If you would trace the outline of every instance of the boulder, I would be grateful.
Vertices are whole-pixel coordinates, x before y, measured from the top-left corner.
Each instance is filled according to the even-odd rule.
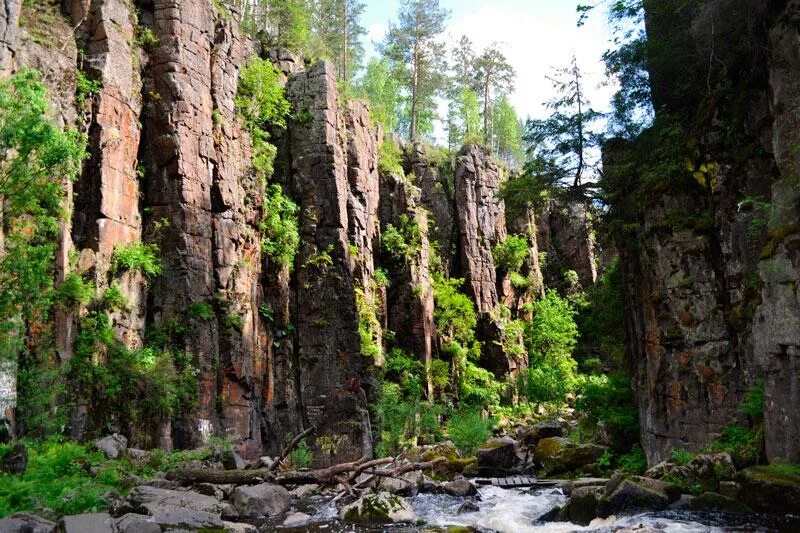
[[[199,530],[219,528],[223,527],[223,522],[219,514],[185,508],[172,508],[160,510],[152,515],[153,522],[159,525],[162,530],[177,529],[183,528],[195,531]]]
[[[151,516],[132,513],[129,513],[122,516],[116,520],[116,527],[120,533],[161,533],[161,526],[154,522]]]
[[[401,497],[384,492],[363,495],[355,502],[342,508],[340,512],[340,518],[348,522],[381,524],[388,523],[415,523],[415,516],[409,503]]]
[[[409,472],[398,478],[390,477],[382,477],[378,483],[379,490],[403,496],[414,496],[418,491],[419,486],[422,481],[422,472]]]
[[[738,473],[736,479],[741,485],[740,497],[744,503],[757,512],[786,513],[797,513],[800,508],[800,469],[793,469],[789,467],[771,465],[750,467]]]
[[[709,492],[705,492],[692,499],[687,505],[686,509],[692,511],[707,511],[724,512],[738,514],[753,514],[753,510],[748,506],[742,502],[717,493]]]
[[[127,439],[124,435],[118,434],[114,434],[102,438],[96,441],[93,446],[96,449],[100,451],[109,459],[116,459],[125,455],[127,448]]]
[[[553,518],[558,521],[565,521],[583,525],[587,525],[598,516],[598,506],[599,500],[598,493],[602,494],[602,488],[595,486],[585,486],[583,487],[575,488],[566,504]]]
[[[545,438],[560,437],[566,437],[568,433],[567,429],[564,423],[556,419],[541,422],[531,427],[525,428],[518,432],[518,438],[521,445],[531,448],[535,448],[540,440]]]
[[[480,510],[477,504],[474,501],[468,500],[462,503],[459,507],[457,511],[458,515],[470,513],[474,512],[478,512]]]
[[[51,533],[55,531],[56,525],[55,523],[38,516],[31,513],[24,512],[22,513],[15,513],[0,520],[0,532],[5,533]]]
[[[149,458],[150,455],[148,451],[140,449],[134,448],[128,448],[126,451],[126,455],[132,460],[138,462],[146,462]]]
[[[434,445],[426,446],[421,449],[420,457],[421,461],[430,461],[441,457],[446,460],[436,464],[436,472],[443,475],[458,474],[462,473],[471,465],[476,464],[476,457],[463,457],[456,447],[450,442],[444,442]]]
[[[307,514],[300,512],[296,512],[289,515],[284,521],[282,525],[285,527],[297,527],[303,525],[311,520],[311,516]]]
[[[656,479],[676,479],[681,480],[683,485],[687,487],[698,486],[707,491],[717,491],[720,481],[731,479],[735,475],[736,471],[732,457],[727,453],[717,453],[713,454],[699,454],[683,466],[670,461],[664,461],[652,467],[645,472],[646,477]]]
[[[280,514],[288,510],[291,505],[291,496],[287,489],[281,486],[267,483],[263,483],[258,485],[237,487],[232,494],[230,500],[241,516],[248,517],[255,517],[272,516]]]
[[[308,484],[302,485],[296,487],[289,492],[294,497],[299,499],[303,499],[313,494],[319,490],[319,485],[315,484]]]
[[[646,486],[628,478],[615,477],[607,484],[604,495],[599,502],[600,516],[605,517],[614,514],[624,514],[644,510],[661,510],[666,508],[670,501],[666,493],[656,488]]]
[[[658,480],[641,476],[631,476],[630,479],[639,484],[645,487],[665,493],[668,498],[670,503],[677,501],[680,497],[682,492],[680,487],[674,484],[662,480]]]
[[[241,470],[247,468],[247,463],[239,454],[234,451],[224,452],[223,460],[223,464],[226,470]]]
[[[515,448],[517,444],[515,440],[509,437],[498,438],[492,439],[481,445],[477,451],[477,461],[478,467],[484,468],[501,469],[510,469],[516,461],[516,457]]]
[[[143,485],[133,488],[127,498],[128,505],[136,511],[144,514],[153,515],[161,512],[182,509],[219,515],[222,511],[223,505],[220,501],[213,497],[186,490],[169,490]]]
[[[477,494],[477,488],[465,478],[460,478],[453,481],[446,483],[442,486],[443,490],[448,494],[461,497],[472,496]]]
[[[594,444],[576,444],[566,438],[558,437],[543,438],[537,444],[533,458],[541,465],[548,475],[574,471],[595,463],[608,449]]]
[[[83,514],[63,517],[59,524],[59,528],[62,533],[116,533],[117,529],[114,519],[107,513],[91,513],[87,514]]]

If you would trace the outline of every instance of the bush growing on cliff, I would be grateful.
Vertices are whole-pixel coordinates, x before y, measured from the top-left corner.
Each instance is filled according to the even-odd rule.
[[[402,159],[403,155],[399,147],[390,139],[384,141],[380,144],[378,161],[379,165],[379,170],[382,175],[387,175],[404,176],[402,164]]]
[[[236,109],[246,130],[251,134],[253,149],[253,167],[259,176],[266,181],[272,176],[274,160],[277,152],[276,148],[269,142],[270,137],[269,130],[273,127],[285,127],[287,118],[291,109],[289,102],[285,99],[283,87],[279,83],[280,74],[270,61],[255,57],[240,71],[238,91],[235,100]]]
[[[492,251],[496,267],[504,270],[507,272],[519,272],[529,254],[529,245],[527,240],[524,236],[514,235],[509,235],[505,240],[495,245]]]
[[[383,234],[382,239],[383,248],[396,260],[406,263],[412,260],[419,252],[421,245],[421,233],[420,228],[415,219],[405,214],[399,216],[397,225],[388,224]]]
[[[117,273],[128,271],[139,271],[146,277],[151,278],[160,275],[163,270],[163,265],[159,255],[160,251],[158,245],[152,243],[132,242],[127,244],[115,245],[112,256],[112,272]]]
[[[262,250],[270,259],[279,265],[287,267],[292,271],[300,240],[298,217],[299,208],[293,201],[284,195],[281,186],[277,184],[271,184],[267,189],[264,199],[264,215],[260,224],[260,228],[263,233],[262,244]]]
[[[600,375],[585,376],[581,379],[578,387],[579,395],[576,401],[576,409],[582,413],[582,424],[585,430],[590,431],[597,427],[598,423],[603,422],[616,452],[623,452],[629,449],[630,444],[637,441],[639,432],[638,417],[629,377],[622,373],[618,372],[607,375]]]

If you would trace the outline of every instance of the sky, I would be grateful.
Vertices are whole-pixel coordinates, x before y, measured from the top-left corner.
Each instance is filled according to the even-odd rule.
[[[610,31],[607,27],[605,13],[599,10],[591,14],[586,24],[578,29],[576,7],[581,0],[440,0],[440,5],[451,11],[446,42],[453,43],[464,33],[473,41],[477,52],[497,41],[516,72],[516,88],[510,99],[520,117],[544,118],[549,114],[544,105],[554,95],[551,83],[545,76],[552,74],[554,67],[559,68],[566,66],[574,52],[587,80],[585,86],[593,107],[599,111],[606,111],[614,88],[602,85],[604,68],[601,57],[604,51],[610,47]],[[367,31],[364,44],[369,54],[374,52],[373,43],[382,40],[391,21],[395,20],[400,0],[364,0],[366,8],[361,22]]]

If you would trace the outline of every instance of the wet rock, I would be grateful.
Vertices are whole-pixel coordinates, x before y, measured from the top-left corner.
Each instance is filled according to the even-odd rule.
[[[753,510],[748,506],[742,502],[717,493],[709,492],[704,492],[691,500],[685,508],[692,511],[711,511],[724,512],[738,514],[753,514]]]
[[[616,480],[612,479],[606,487],[604,495],[599,503],[600,516],[630,513],[641,510],[660,510],[666,508],[669,503],[669,497],[663,491],[637,483],[630,479]]]
[[[733,477],[736,471],[732,457],[727,453],[717,453],[713,454],[699,454],[685,465],[679,465],[669,461],[662,462],[645,471],[645,477],[656,479],[680,479],[685,486],[698,485],[708,491],[716,491],[721,480],[727,480]]]
[[[132,513],[129,513],[122,516],[116,520],[116,526],[120,533],[160,533],[161,529],[160,525],[154,522],[151,516]]]
[[[246,461],[237,453],[234,450],[224,454],[223,463],[225,469],[232,470],[240,470],[244,469],[248,466]]]
[[[223,521],[223,528],[226,533],[258,533],[258,528],[252,525],[247,523],[231,522]]]
[[[734,481],[721,481],[719,484],[719,493],[727,497],[737,499],[740,497],[741,490],[741,486],[738,482]]]
[[[91,513],[87,514],[83,514],[63,517],[59,525],[61,533],[117,533],[116,525],[112,517],[106,513]]]
[[[223,523],[219,513],[213,513],[183,508],[164,508],[153,514],[151,519],[164,530],[175,528],[185,528],[191,530],[198,530],[222,527]]]
[[[569,434],[565,423],[554,419],[541,422],[531,427],[525,428],[518,433],[518,437],[521,444],[526,447],[535,448],[539,441],[545,438],[560,437],[565,437]]]
[[[389,477],[381,478],[378,484],[378,490],[402,496],[414,496],[418,491],[418,487],[423,481],[421,472],[410,472],[399,478],[393,478]]]
[[[133,489],[128,496],[127,502],[136,511],[151,515],[176,509],[181,509],[219,515],[222,510],[222,503],[215,498],[190,491],[172,490],[146,486],[140,486]]]
[[[252,517],[272,516],[283,513],[291,507],[291,495],[284,487],[266,483],[257,485],[236,487],[232,494],[230,500],[239,512],[241,516]]]
[[[516,461],[516,455],[515,451],[516,445],[516,441],[509,437],[503,437],[501,438],[491,439],[479,447],[476,454],[478,467],[486,468],[509,469],[513,466]]]
[[[456,447],[450,442],[445,442],[434,445],[421,447],[420,453],[422,461],[430,461],[439,458],[443,458],[446,460],[436,465],[436,472],[443,475],[452,474],[460,474],[468,467],[478,461],[475,457],[463,457]]]
[[[109,459],[116,459],[125,455],[127,447],[127,439],[125,436],[118,434],[113,434],[98,440],[93,444],[94,448],[100,451]]]
[[[598,507],[599,499],[598,493],[602,494],[603,488],[595,486],[586,486],[573,489],[570,498],[562,509],[554,517],[559,521],[567,521],[582,525],[587,525],[599,515]]]
[[[477,488],[465,478],[460,478],[444,484],[442,487],[445,492],[450,495],[463,497],[477,495]]]
[[[268,456],[263,456],[259,458],[257,463],[256,468],[272,468],[272,465],[273,467],[275,461],[272,457]]]
[[[543,438],[537,444],[534,455],[535,460],[544,468],[549,475],[574,471],[596,462],[607,450],[607,448],[592,444],[576,444],[568,439],[559,437]]]
[[[295,527],[300,526],[311,520],[311,516],[307,514],[300,512],[296,512],[289,515],[284,521],[282,525],[285,527]]]
[[[348,522],[381,524],[386,523],[415,523],[415,516],[409,503],[401,497],[384,492],[380,493],[363,495],[355,502],[343,508],[340,512],[340,518]]]
[[[474,512],[478,512],[480,510],[477,504],[471,500],[467,500],[460,505],[457,511],[458,515],[470,513]]]
[[[55,531],[56,525],[55,523],[38,516],[31,513],[23,512],[25,513],[15,513],[0,520],[0,532],[7,533],[51,533]]]
[[[743,502],[757,512],[790,513],[796,513],[800,507],[800,475],[781,469],[777,469],[773,466],[757,466],[743,470],[737,474],[736,479],[741,485],[741,491],[740,496]]]
[[[24,474],[27,468],[28,456],[26,445],[21,444],[16,444],[13,448],[4,455],[0,461],[0,471],[1,471],[14,475]]]
[[[296,498],[301,499],[305,498],[313,494],[319,490],[319,485],[315,484],[307,484],[296,487],[290,491],[291,495]]]

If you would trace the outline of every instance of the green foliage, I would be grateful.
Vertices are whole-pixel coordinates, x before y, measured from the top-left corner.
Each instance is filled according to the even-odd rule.
[[[126,244],[118,244],[114,246],[112,257],[112,272],[119,273],[126,271],[137,271],[150,278],[160,275],[163,270],[163,265],[159,255],[160,251],[158,245],[154,243],[131,242]]]
[[[215,315],[213,307],[210,303],[201,300],[199,301],[195,301],[190,304],[187,309],[187,313],[188,317],[206,321],[213,319]]]
[[[430,380],[434,388],[441,391],[445,389],[450,383],[451,378],[450,373],[450,366],[448,362],[440,359],[433,359],[430,364],[429,375]]]
[[[288,454],[288,459],[293,469],[298,469],[307,468],[310,466],[313,459],[313,455],[306,442],[303,440]]]
[[[376,268],[375,272],[373,277],[376,284],[380,287],[387,287],[391,284],[386,270],[380,268]]]
[[[6,474],[0,474],[0,518],[15,512],[37,510],[48,508],[60,515],[104,510],[109,502],[102,497],[107,492],[120,490],[121,474],[113,468],[103,468],[93,477],[89,469],[101,467],[103,462],[102,453],[90,451],[85,446],[70,442],[59,442],[54,439],[38,444],[28,443],[28,469],[23,475],[17,476]]]
[[[270,127],[285,127],[291,107],[284,95],[284,91],[279,82],[280,74],[270,61],[255,57],[240,72],[238,89],[235,101],[236,108],[245,128],[251,134],[253,149],[253,167],[264,181],[272,177],[274,161],[277,151],[275,147],[268,142],[270,138],[269,131]]]
[[[355,297],[358,320],[358,330],[362,355],[378,360],[383,356],[383,349],[380,343],[381,323],[378,318],[377,313],[377,306],[372,295],[368,295],[360,288],[355,288]]]
[[[269,46],[302,51],[307,50],[311,39],[311,13],[305,0],[270,0],[267,11],[267,15],[270,25],[275,30],[270,34]]]
[[[624,473],[639,474],[643,473],[647,468],[647,462],[643,451],[640,445],[637,443],[632,446],[631,451],[618,457],[617,462],[619,467]]]
[[[148,49],[156,47],[159,43],[159,39],[149,27],[138,25],[136,28],[136,45]]]
[[[745,398],[740,408],[741,412],[747,415],[752,420],[756,422],[762,421],[764,417],[764,380],[760,378],[754,385],[746,391]]]
[[[485,135],[481,124],[480,105],[477,94],[472,90],[468,88],[463,88],[458,95],[454,103],[454,107],[453,111],[457,120],[455,127],[455,138],[452,139],[455,145],[476,144],[481,146],[485,145]]]
[[[750,465],[757,464],[761,456],[761,451],[763,439],[763,428],[759,426],[753,429],[747,429],[737,425],[728,425],[723,428],[722,437],[711,443],[710,447],[714,451],[727,452],[734,458],[738,465]]]
[[[76,88],[75,99],[79,109],[84,110],[86,107],[86,100],[91,96],[96,95],[100,92],[102,85],[100,81],[89,78],[84,72],[78,70],[76,73]]]
[[[26,37],[38,44],[47,47],[54,47],[59,45],[59,29],[67,25],[60,11],[60,3],[56,0],[23,0],[19,15],[19,26],[26,29]]]
[[[392,74],[395,69],[392,62],[386,58],[370,60],[367,65],[364,74],[355,87],[355,94],[369,103],[370,116],[374,122],[381,124],[389,132],[397,131],[398,119],[401,109],[400,80]],[[384,160],[382,155],[380,161]]]
[[[414,218],[409,217],[407,214],[400,214],[397,225],[388,224],[382,236],[382,241],[383,247],[394,259],[403,261],[407,263],[414,259],[420,251],[422,238],[419,226]]]
[[[104,292],[101,301],[103,308],[109,311],[125,311],[128,307],[128,301],[122,291],[122,289],[117,282],[113,282]]]
[[[82,161],[86,156],[86,138],[73,131],[60,131],[48,118],[49,111],[46,89],[35,70],[23,70],[0,82],[0,197],[3,203],[4,251],[0,259],[0,357],[14,360],[25,348],[25,324],[46,323],[53,299],[53,281],[59,221],[63,220],[64,182],[74,179],[80,171]],[[27,372],[28,368],[23,365],[18,371]],[[20,396],[28,392],[21,388]],[[33,361],[28,357],[26,364]]]
[[[379,153],[379,170],[382,175],[387,175],[404,176],[404,171],[402,167],[402,159],[403,155],[401,149],[390,139],[383,141],[380,146]]]
[[[427,442],[433,442],[440,432],[438,418],[442,410],[436,404],[429,404],[421,400],[418,392],[404,391],[400,384],[391,382],[384,382],[381,387],[379,401],[375,407],[377,424],[380,441],[376,447],[376,454],[381,457],[394,456],[403,451],[418,444],[421,439]]]
[[[272,184],[267,189],[264,199],[264,214],[260,227],[263,233],[262,244],[262,249],[267,256],[276,263],[292,270],[294,265],[294,259],[297,253],[300,241],[298,215],[299,208],[293,201],[284,195],[281,186],[277,184]]]
[[[588,305],[581,307],[576,317],[580,338],[577,351],[585,357],[595,357],[614,368],[622,368],[626,367],[625,354],[625,338],[624,317],[625,307],[622,294],[620,262],[617,256],[606,268],[595,284],[587,289],[586,300]]]
[[[686,465],[689,463],[695,458],[696,454],[685,450],[676,448],[671,451],[671,460],[679,465]]]
[[[330,254],[333,250],[333,245],[329,245],[325,250],[319,250],[310,254],[308,258],[304,263],[303,268],[316,267],[322,269],[333,266],[333,260]]]
[[[524,236],[516,235],[510,235],[503,241],[496,244],[492,251],[496,267],[500,268],[508,272],[519,272],[529,255],[529,244],[527,240]]]
[[[71,271],[65,278],[55,291],[55,300],[62,306],[68,309],[76,308],[81,305],[85,305],[89,303],[94,295],[94,288],[92,284],[84,279],[81,275]]]
[[[636,442],[639,433],[638,416],[629,377],[623,373],[617,372],[609,375],[602,374],[581,377],[578,388],[579,396],[576,402],[576,409],[583,414],[582,423],[586,429],[593,428],[600,422],[604,423],[608,434],[615,449],[621,452],[626,451],[632,442]]]
[[[452,414],[447,422],[446,428],[447,436],[464,455],[469,456],[474,455],[480,445],[482,444],[492,436],[493,419],[485,419],[480,411],[476,410],[465,410],[460,412],[456,412]]]
[[[447,343],[455,341],[466,345],[474,341],[474,330],[477,324],[477,317],[472,300],[465,294],[459,290],[464,283],[464,279],[448,279],[436,274],[433,287],[435,302],[434,318],[438,335]]]
[[[516,111],[504,93],[499,99],[494,113],[493,122],[493,127],[496,147],[498,155],[508,164],[513,167],[518,166],[523,159],[522,140],[522,133],[523,127],[517,115]]]

